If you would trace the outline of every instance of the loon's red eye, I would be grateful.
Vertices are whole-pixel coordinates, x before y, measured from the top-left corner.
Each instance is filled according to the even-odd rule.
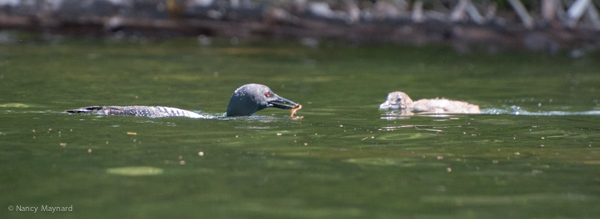
[[[270,97],[271,95],[270,91],[269,93],[268,91],[265,95],[266,97]]]

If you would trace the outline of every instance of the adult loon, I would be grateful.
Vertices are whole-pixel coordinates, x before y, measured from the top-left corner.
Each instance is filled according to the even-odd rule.
[[[478,105],[470,104],[466,102],[446,99],[421,99],[413,102],[413,101],[406,93],[399,91],[395,91],[388,94],[386,101],[380,105],[379,109],[390,110],[398,109],[403,110],[410,110],[421,111],[425,113],[437,113],[460,114],[480,114],[481,112]]]
[[[276,94],[267,86],[260,84],[246,84],[236,89],[230,99],[228,105],[226,115],[227,117],[246,116],[251,116],[256,112],[265,108],[274,107],[284,109],[292,109],[300,105]],[[90,106],[65,111],[69,113],[89,113],[99,115],[119,115],[140,116],[157,118],[160,117],[178,117],[201,118],[214,118],[214,116],[200,114],[190,111],[177,108],[160,106]]]

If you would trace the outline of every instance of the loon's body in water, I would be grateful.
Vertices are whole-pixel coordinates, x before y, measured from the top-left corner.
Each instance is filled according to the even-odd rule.
[[[446,99],[422,99],[414,101],[405,93],[400,91],[396,91],[388,94],[386,101],[380,105],[379,109],[390,110],[404,110],[413,111],[411,110],[420,111],[426,113],[432,113],[465,114],[480,114],[481,112],[478,105],[470,104],[466,102]]]
[[[269,87],[259,84],[247,84],[236,89],[230,99],[227,109],[226,116],[230,117],[241,116],[250,116],[262,109],[270,107],[274,107],[284,109],[292,109],[299,105],[296,103],[280,96],[271,91]],[[178,117],[201,118],[213,118],[214,116],[200,114],[190,111],[172,107],[154,106],[89,106],[76,109],[66,110],[66,112],[73,113],[88,113],[100,115],[127,115],[131,116],[160,117]]]
[[[66,110],[66,112],[73,113],[87,113],[99,115],[118,115],[137,116],[152,117],[156,118],[161,117],[178,117],[201,118],[211,118],[214,116],[200,114],[190,111],[177,108],[170,107],[156,106],[89,106],[85,107],[76,109]]]

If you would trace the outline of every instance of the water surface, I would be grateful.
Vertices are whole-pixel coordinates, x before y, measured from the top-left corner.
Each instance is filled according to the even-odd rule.
[[[324,42],[319,49],[305,48],[295,42],[277,41],[268,43],[243,41],[236,46],[217,39],[211,47],[199,47],[194,40],[119,42],[82,39],[69,39],[56,44],[33,41],[0,46],[0,187],[1,218],[55,217],[60,218],[109,217],[163,218],[168,217],[237,218],[600,218],[600,119],[599,115],[600,65],[597,53],[578,59],[534,53],[512,53],[496,55],[457,54],[444,47],[352,46]],[[265,109],[252,117],[229,119],[147,118],[64,114],[63,110],[91,105],[156,105],[176,107],[217,116],[222,115],[233,90],[246,82],[269,85],[277,94],[302,104],[304,108],[296,113],[304,119],[292,120],[287,110]],[[486,115],[427,115],[405,116],[377,110],[388,92],[402,90],[414,99],[444,97],[479,104]],[[8,211],[9,206],[73,206],[73,212],[32,212]]]

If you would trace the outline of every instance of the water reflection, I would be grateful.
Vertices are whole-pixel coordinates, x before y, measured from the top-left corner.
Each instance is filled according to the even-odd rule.
[[[499,108],[486,108],[481,110],[481,114],[486,115],[500,115],[504,114],[509,115],[534,116],[568,116],[587,115],[600,116],[600,110],[595,109],[588,111],[578,111],[574,112],[568,111],[529,111],[517,106],[511,106],[507,109]],[[394,110],[385,112],[381,115],[380,119],[387,120],[394,120],[409,119],[413,116],[430,117],[449,117],[452,115],[463,115],[461,114],[446,114],[426,112],[415,112],[408,110]]]
[[[420,112],[416,111],[416,112],[409,110],[391,110],[393,111],[388,111],[384,113],[380,119],[388,120],[407,119],[408,119],[413,116],[430,117],[449,117],[452,115],[464,115],[462,114],[453,114],[445,113],[425,112]],[[471,115],[473,114],[468,114]]]
[[[293,118],[295,117],[285,116],[272,116],[252,115],[254,116],[233,117],[221,117],[217,118],[220,120],[227,121],[233,121],[248,122],[248,124],[251,124],[255,122],[264,123],[269,123],[290,122],[296,119]]]

